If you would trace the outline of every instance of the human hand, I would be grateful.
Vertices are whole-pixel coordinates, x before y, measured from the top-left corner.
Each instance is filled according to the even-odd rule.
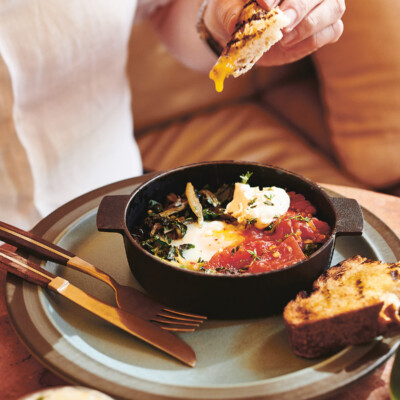
[[[292,22],[283,31],[284,36],[278,44],[274,46],[260,59],[259,64],[265,66],[280,65],[296,61],[314,52],[325,45],[336,42],[343,33],[343,23],[341,19],[345,11],[345,0],[283,0],[279,7],[289,18]],[[267,8],[274,8],[279,2],[278,0],[258,0],[260,5]]]
[[[343,23],[341,18],[345,10],[345,0],[283,0],[280,4],[279,0],[257,0],[260,6],[267,9],[271,9],[279,4],[280,8],[289,18],[292,22],[283,31],[284,36],[282,40],[268,51],[259,61],[259,65],[269,66],[287,64],[298,60],[314,52],[321,47],[327,44],[337,42],[343,31]],[[214,38],[224,45],[229,40],[245,0],[210,0],[204,16],[205,23]]]

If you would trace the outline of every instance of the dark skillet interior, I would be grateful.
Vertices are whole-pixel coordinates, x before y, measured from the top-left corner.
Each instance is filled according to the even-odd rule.
[[[253,173],[248,183],[252,186],[258,186],[262,187],[275,186],[280,187],[303,194],[318,210],[317,218],[327,222],[333,229],[336,222],[336,216],[332,208],[329,198],[318,185],[307,179],[291,172],[275,167],[255,163],[227,161],[223,162],[205,163],[186,166],[164,174],[153,179],[141,186],[132,199],[128,208],[126,221],[128,229],[131,230],[145,213],[150,199],[164,203],[167,194],[172,192],[178,194],[184,193],[187,182],[191,182],[197,190],[209,184],[213,191],[225,183],[234,183],[242,181],[240,177],[248,171]]]
[[[211,317],[224,318],[237,318],[266,315],[281,311],[283,306],[301,290],[309,288],[318,275],[329,265],[333,251],[334,233],[328,242],[308,259],[282,270],[258,274],[237,276],[225,275],[214,275],[191,271],[170,265],[156,258],[142,248],[126,231],[125,243],[129,264],[134,275],[146,290],[159,301],[165,304],[190,311],[203,313]],[[126,224],[129,231],[140,222],[146,212],[149,200],[156,200],[164,203],[167,194],[173,192],[177,194],[184,193],[187,182],[191,182],[197,190],[208,184],[213,191],[225,183],[240,182],[240,177],[248,171],[253,173],[248,183],[252,186],[268,187],[275,186],[303,194],[318,210],[317,217],[329,224],[334,231],[337,219],[335,210],[329,197],[315,184],[298,175],[279,168],[254,163],[225,161],[190,165],[165,173],[149,181],[140,187],[132,196],[126,210]]]

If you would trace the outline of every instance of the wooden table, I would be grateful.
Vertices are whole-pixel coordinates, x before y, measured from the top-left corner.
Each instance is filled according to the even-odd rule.
[[[11,325],[7,312],[4,300],[5,273],[0,272],[0,390],[0,400],[16,400],[21,396],[46,387],[68,384],[41,365],[20,342]],[[347,197],[358,199],[360,204],[371,211],[389,225],[398,236],[400,236],[400,198],[361,189],[331,185],[323,185]],[[345,400],[390,400],[388,385],[393,359],[390,359],[387,363],[372,374],[368,376],[338,395],[330,398]]]

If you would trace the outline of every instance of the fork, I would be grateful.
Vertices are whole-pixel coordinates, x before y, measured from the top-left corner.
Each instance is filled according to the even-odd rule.
[[[207,317],[177,310],[165,307],[133,287],[121,285],[117,281],[100,269],[70,252],[30,232],[25,231],[16,227],[0,221],[0,240],[1,240],[20,249],[25,250],[39,258],[67,266],[96,278],[109,285],[114,291],[117,306],[121,309],[139,317],[149,320],[166,330],[178,332],[192,332],[204,322]]]

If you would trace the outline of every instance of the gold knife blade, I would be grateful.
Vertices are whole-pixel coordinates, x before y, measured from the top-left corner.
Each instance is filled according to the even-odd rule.
[[[106,321],[114,325],[175,358],[190,367],[194,367],[196,362],[196,355],[192,348],[184,341],[170,332],[166,331],[146,320],[133,315],[110,305],[88,294],[72,284],[64,278],[52,276],[44,270],[32,262],[14,253],[0,249],[0,269],[4,269],[29,281],[50,289]]]

